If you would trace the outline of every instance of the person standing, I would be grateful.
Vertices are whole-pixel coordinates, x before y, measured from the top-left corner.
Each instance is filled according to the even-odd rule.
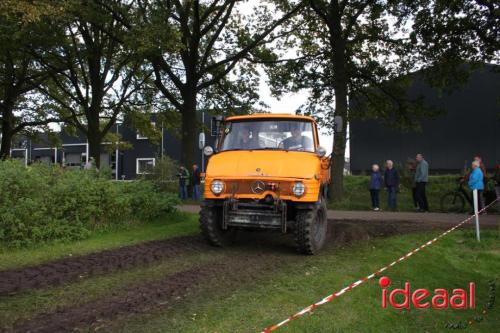
[[[375,212],[380,210],[380,203],[379,198],[380,190],[382,186],[383,179],[379,169],[380,169],[378,164],[373,164],[372,167],[372,172],[370,178],[369,189],[371,197],[372,208]]]
[[[478,161],[479,163],[479,167],[481,170],[483,174],[483,182],[486,189],[486,187],[488,181],[487,174],[487,170],[485,165],[483,162],[482,158],[479,156],[475,156],[474,159],[474,161]]]
[[[179,179],[179,196],[181,200],[185,200],[188,198],[187,183],[188,185],[189,174],[188,170],[183,166],[182,165],[179,169],[179,173],[177,175]]]
[[[199,201],[201,197],[200,192],[200,187],[201,179],[200,170],[197,164],[193,165],[192,185],[192,197],[194,201]]]
[[[428,173],[429,167],[427,162],[424,158],[423,154],[416,154],[416,159],[417,163],[415,175],[416,194],[417,202],[418,200],[419,211],[423,212],[427,212],[429,210],[427,197],[426,196],[426,186],[428,182]]]
[[[480,162],[476,160],[472,162],[472,171],[469,178],[468,183],[469,187],[472,191],[477,190],[478,194],[477,196],[478,198],[478,203],[477,201],[478,209],[479,211],[483,209],[483,204],[482,195],[484,188],[483,173],[480,167]]]
[[[384,175],[385,186],[386,186],[388,193],[388,205],[389,209],[396,210],[397,208],[397,193],[400,183],[400,179],[399,174],[395,168],[392,160],[387,160],[386,165],[386,169]]]

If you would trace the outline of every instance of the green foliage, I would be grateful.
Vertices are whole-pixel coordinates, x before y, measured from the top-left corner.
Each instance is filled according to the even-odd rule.
[[[167,156],[163,156],[157,160],[153,169],[151,173],[144,175],[144,178],[153,182],[160,191],[165,192],[176,193],[178,189],[177,175],[179,166],[176,161]]]
[[[163,213],[172,211],[177,203],[176,196],[158,192],[152,182],[144,180],[124,183],[111,181],[90,171],[66,171],[58,167],[36,164],[28,168],[15,161],[2,161],[0,165],[0,232],[0,242],[10,246],[23,246],[31,243],[44,242],[55,240],[66,241],[85,238],[94,230],[123,225],[156,217]]]

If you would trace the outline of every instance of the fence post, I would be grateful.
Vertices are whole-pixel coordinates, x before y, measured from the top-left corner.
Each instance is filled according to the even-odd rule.
[[[478,191],[479,190],[475,189],[473,191],[473,197],[474,209],[475,219],[476,229],[477,241],[480,242],[480,238],[479,219],[478,204],[479,200],[478,195]]]

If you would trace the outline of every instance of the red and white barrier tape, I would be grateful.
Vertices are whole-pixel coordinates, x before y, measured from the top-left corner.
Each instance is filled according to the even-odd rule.
[[[334,299],[368,281],[379,275],[384,271],[402,261],[408,258],[417,252],[432,244],[469,221],[476,216],[472,215],[455,226],[417,248],[389,264],[381,268],[377,271],[355,282],[335,293],[330,295],[298,312],[279,323],[264,329],[261,333],[267,333],[272,332],[294,320],[312,311],[320,306],[332,301]],[[479,213],[481,213],[495,203],[498,199],[482,209]]]

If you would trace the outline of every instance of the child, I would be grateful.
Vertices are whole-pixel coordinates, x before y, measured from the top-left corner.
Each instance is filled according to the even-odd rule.
[[[382,181],[382,176],[379,170],[379,165],[373,163],[372,167],[372,171],[370,179],[369,188],[371,197],[372,207],[374,211],[378,211],[380,210],[379,205],[380,207],[379,196],[380,190],[382,186],[383,180]]]

